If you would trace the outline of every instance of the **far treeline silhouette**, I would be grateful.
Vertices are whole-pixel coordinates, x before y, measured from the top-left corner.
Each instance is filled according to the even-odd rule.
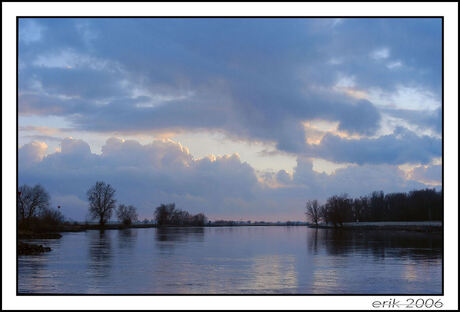
[[[62,225],[71,223],[66,221],[59,209],[54,209],[50,207],[50,195],[42,186],[38,185],[31,187],[27,185],[22,185],[18,190],[18,199],[17,203],[18,215],[18,225],[20,229],[34,230],[39,231],[52,230]],[[87,192],[87,196],[89,204],[89,214],[92,220],[97,220],[100,226],[104,226],[110,219],[114,211],[116,212],[118,219],[123,225],[128,226],[134,222],[138,221],[137,209],[131,205],[121,204],[116,208],[115,190],[111,185],[101,181],[97,181]],[[154,213],[156,221],[158,225],[194,225],[201,226],[206,224],[207,220],[206,216],[201,213],[194,215],[182,210],[176,209],[174,203],[166,205],[163,204],[155,209]]]
[[[318,200],[308,200],[306,206],[306,214],[311,221],[317,225],[320,221],[335,226],[342,226],[344,222],[368,222],[391,221],[441,221],[443,217],[443,197],[442,190],[438,192],[434,189],[426,189],[422,190],[416,190],[406,193],[391,193],[384,195],[384,191],[376,191],[369,195],[356,198],[349,198],[347,194],[330,196],[323,205],[319,205]]]
[[[391,193],[384,195],[383,191],[377,192],[357,198],[349,198],[347,194],[330,196],[324,205],[319,205],[318,200],[308,200],[306,207],[306,214],[312,222],[318,225],[320,221],[337,226],[341,226],[346,222],[412,221],[441,221],[443,217],[443,197],[442,190],[438,192],[434,189],[426,189],[422,190],[416,190],[406,193]],[[68,224],[59,209],[50,208],[50,197],[48,193],[42,186],[38,185],[31,187],[23,184],[18,190],[18,199],[17,204],[18,214],[18,225],[20,229],[41,230],[52,230],[63,224]],[[111,218],[113,211],[116,211],[118,219],[123,225],[127,226],[138,220],[137,210],[134,206],[121,204],[116,208],[115,190],[111,185],[98,180],[87,192],[90,215],[93,220],[98,220],[100,226],[104,226]],[[183,226],[203,226],[207,224],[207,217],[202,213],[193,215],[186,211],[178,209],[172,204],[162,204],[154,210],[155,223],[160,226],[168,225]]]
[[[167,205],[163,204],[156,208],[154,213],[156,222],[159,225],[189,225],[202,226],[206,224],[207,220],[206,216],[202,213],[192,215],[185,211],[175,208],[175,204],[173,203]]]

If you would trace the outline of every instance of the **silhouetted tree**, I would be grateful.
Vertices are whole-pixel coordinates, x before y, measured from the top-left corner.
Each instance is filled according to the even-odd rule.
[[[335,226],[339,225],[342,226],[344,222],[351,221],[352,217],[351,208],[351,202],[347,194],[345,194],[338,196],[336,195],[328,198],[326,204],[328,208],[328,218],[333,225]]]
[[[42,209],[39,215],[39,222],[45,227],[55,227],[64,223],[65,219],[63,215],[59,210],[50,208],[45,208],[43,209]]]
[[[169,204],[161,204],[160,206],[156,208],[154,214],[154,218],[157,224],[160,225],[164,225],[171,224],[172,218],[175,209],[175,205],[176,204],[173,203]]]
[[[359,198],[356,198],[352,200],[353,221],[356,222],[363,221],[364,217],[364,214],[367,208],[367,198],[363,197]]]
[[[195,225],[200,226],[204,226],[207,222],[207,217],[202,213],[200,213],[195,215],[194,214],[192,223]]]
[[[111,187],[112,186],[101,181],[99,181],[87,191],[87,195],[89,203],[89,210],[90,214],[93,219],[99,219],[99,224],[104,225],[110,218],[115,207],[116,201],[114,197],[115,193],[115,189]]]
[[[308,200],[306,204],[306,214],[309,219],[316,224],[317,226],[320,219],[320,207],[317,200]]]
[[[369,221],[384,221],[386,215],[385,212],[385,206],[384,195],[383,191],[376,191],[371,194],[370,200],[371,214],[371,220]]]
[[[175,209],[172,214],[170,224],[177,225],[184,225],[191,224],[191,222],[192,216],[187,212],[182,210],[176,209]]]
[[[335,226],[340,225],[344,222],[360,221],[364,222],[385,221],[441,221],[443,214],[443,193],[442,188],[439,192],[434,189],[425,189],[421,190],[415,190],[408,193],[391,193],[384,195],[383,191],[376,191],[367,196],[353,199],[348,198],[346,194],[338,196],[337,195],[329,197],[324,205],[319,207],[319,214],[321,219],[326,223],[330,222]]]
[[[40,185],[35,185],[33,188],[27,185],[22,185],[18,190],[18,213],[19,221],[20,225],[28,227],[30,225],[30,221],[33,217],[37,217],[41,210],[45,209],[49,207],[49,195],[44,188]]]
[[[320,206],[320,218],[327,224],[329,224],[329,216],[328,205],[326,204]]]
[[[127,206],[121,203],[118,207],[117,212],[117,216],[119,221],[123,223],[125,225],[129,225],[133,222],[138,220],[138,216],[135,207],[131,205]]]
[[[176,204],[172,203],[166,205],[162,204],[155,209],[154,216],[155,220],[158,225],[192,225],[201,226],[205,224],[207,220],[206,216],[201,213],[196,215],[192,215],[186,211],[174,208]]]

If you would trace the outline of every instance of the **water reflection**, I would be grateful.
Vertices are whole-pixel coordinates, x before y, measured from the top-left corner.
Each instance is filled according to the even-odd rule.
[[[394,231],[384,231],[380,230],[372,231],[339,230],[329,229],[311,229],[307,235],[307,242],[308,250],[315,255],[324,250],[327,254],[334,255],[348,256],[353,253],[365,253],[370,254],[376,258],[381,260],[387,257],[396,257],[432,259],[438,259],[442,251],[442,238],[441,234]]]
[[[308,250],[312,253],[315,254],[319,253],[318,252],[318,229],[314,229],[313,232],[310,232],[307,237]]]
[[[131,249],[135,246],[137,238],[137,233],[139,232],[135,230],[130,228],[126,228],[128,229],[124,229],[118,230],[118,245],[120,249]]]
[[[110,232],[109,234],[108,231],[101,230],[99,231],[88,231],[89,247],[89,257],[88,270],[91,275],[95,277],[105,277],[109,275],[111,267],[112,261],[112,252]]]
[[[156,240],[160,242],[167,242],[169,241],[174,242],[197,241],[204,241],[204,228],[202,227],[158,227],[155,232]]]
[[[27,276],[27,278],[18,280],[20,289],[22,285],[26,285],[29,290],[26,292],[44,292],[43,287],[43,282],[41,277],[48,273],[47,270],[47,257],[42,254],[37,255],[27,256],[20,256],[18,260],[27,265],[23,265],[18,268],[18,274]]]
[[[440,293],[442,289],[442,278],[441,235],[406,232],[376,231],[348,231],[317,229],[302,227],[242,227],[202,228],[198,227],[176,228],[172,227],[98,231],[65,234],[59,245],[50,252],[39,256],[19,257],[18,281],[19,292],[83,294],[88,293],[113,294],[117,293],[152,294],[206,293],[227,294],[261,293],[338,294],[364,293],[374,294],[429,294]]]
[[[266,255],[264,256],[259,256],[252,259],[253,262],[250,270],[252,279],[250,279],[247,285],[248,291],[258,293],[264,292],[275,293],[281,291],[287,293],[292,292],[297,286],[297,274],[295,268],[295,257],[292,255],[287,255],[283,257],[276,255]]]
[[[332,269],[318,269],[314,271],[313,276],[311,291],[314,294],[322,294],[336,290],[338,288],[339,284],[338,278],[336,270]]]

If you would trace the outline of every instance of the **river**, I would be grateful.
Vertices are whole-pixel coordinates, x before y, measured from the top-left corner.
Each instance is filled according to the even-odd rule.
[[[32,240],[37,243],[52,247],[52,252],[31,256],[19,256],[18,279],[18,293],[62,294],[440,294],[442,290],[442,238],[440,234],[380,230],[370,231],[315,229],[299,226],[240,226],[242,227],[149,228],[63,233],[63,238],[56,240]]]

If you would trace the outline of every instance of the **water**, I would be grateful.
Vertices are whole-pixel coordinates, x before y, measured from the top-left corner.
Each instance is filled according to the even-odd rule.
[[[34,240],[52,248],[51,252],[34,256],[19,256],[18,287],[20,293],[115,294],[292,294],[439,294],[442,290],[442,244],[441,235],[407,232],[373,231],[339,231],[302,227],[267,226],[263,227],[232,227],[176,228],[157,229],[153,228],[64,233],[60,240]]]

